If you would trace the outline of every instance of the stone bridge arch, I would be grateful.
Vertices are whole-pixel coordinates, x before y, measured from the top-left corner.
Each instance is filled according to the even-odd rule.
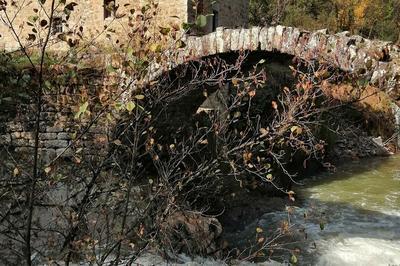
[[[325,63],[346,73],[355,74],[355,78],[362,81],[362,84],[370,85],[366,92],[371,86],[374,91],[380,90],[392,100],[389,111],[391,118],[382,124],[384,124],[390,120],[390,132],[393,128],[396,135],[400,134],[400,47],[390,42],[366,39],[358,35],[352,35],[348,32],[329,34],[326,29],[312,32],[291,27],[279,26],[230,29],[219,27],[215,32],[202,36],[186,36],[183,40],[186,46],[175,51],[176,60],[168,65],[169,70],[173,70],[183,64],[214,56],[223,56],[238,53],[242,51],[248,51],[252,57],[263,54],[273,55],[295,57],[308,61],[314,61]],[[166,70],[155,67],[150,71],[150,80],[156,80]],[[207,101],[198,110],[207,109]],[[259,59],[251,61],[257,63]],[[398,139],[398,146],[400,146],[400,139]]]
[[[255,27],[247,29],[234,29],[218,28],[215,32],[202,36],[187,36],[184,40],[186,46],[177,51],[176,61],[170,63],[170,70],[186,62],[197,60],[204,57],[247,50],[251,52],[260,51],[281,53],[307,60],[314,60],[327,63],[343,71],[356,74],[359,78],[384,91],[400,106],[400,47],[389,42],[377,40],[369,40],[357,35],[351,35],[348,31],[330,35],[326,30],[311,32],[292,27],[278,26],[272,27]],[[163,72],[155,67],[150,72],[150,79],[154,80]]]

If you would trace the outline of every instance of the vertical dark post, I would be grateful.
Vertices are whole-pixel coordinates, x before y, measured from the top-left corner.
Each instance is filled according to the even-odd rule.
[[[219,22],[219,12],[215,10],[213,10],[212,28],[213,33],[215,30],[216,32],[216,30],[219,25],[218,26]]]

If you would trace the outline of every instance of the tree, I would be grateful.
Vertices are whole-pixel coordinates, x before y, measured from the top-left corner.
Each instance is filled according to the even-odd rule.
[[[250,2],[250,17],[252,25],[268,25],[281,24],[313,30],[326,28],[334,32],[343,31],[349,31],[355,34],[360,34],[368,38],[376,38],[395,41],[398,39],[397,32],[397,20],[395,11],[398,5],[397,1],[375,0],[356,0],[348,1],[336,0],[322,1],[318,0],[306,1],[286,1],[264,0],[254,0]]]
[[[0,240],[0,260],[5,264],[39,264],[48,261],[64,261],[66,265],[81,261],[102,264],[132,263],[145,250],[152,248],[167,256],[173,256],[180,252],[192,254],[209,255],[221,249],[218,242],[222,227],[216,214],[222,211],[220,193],[232,184],[247,187],[255,182],[261,187],[267,183],[293,200],[290,184],[295,181],[296,173],[291,171],[288,166],[292,158],[299,156],[306,165],[308,160],[323,158],[325,143],[315,136],[327,98],[321,96],[321,82],[331,75],[326,66],[318,66],[312,62],[299,62],[298,67],[292,69],[297,84],[266,93],[268,97],[262,98],[266,83],[262,60],[247,68],[248,52],[226,60],[216,57],[194,60],[159,75],[157,80],[148,80],[156,64],[161,69],[168,69],[185,45],[181,29],[175,26],[158,27],[151,23],[158,11],[157,3],[151,2],[138,9],[129,6],[114,7],[112,21],[100,34],[108,41],[100,44],[94,39],[87,39],[81,34],[85,29],[78,26],[73,30],[54,35],[52,30],[56,11],[61,10],[66,18],[62,23],[66,27],[79,3],[53,0],[35,2],[36,6],[20,6],[12,1],[1,1],[1,17],[8,25],[19,44],[19,51],[5,55],[3,73],[14,73],[1,82],[1,90],[20,84],[29,104],[24,105],[35,118],[32,131],[19,133],[32,133],[33,146],[22,153],[14,150],[13,144],[5,143],[1,148],[3,159],[0,164],[6,174],[0,178]],[[54,108],[68,114],[60,118],[61,128],[69,128],[67,145],[50,160],[44,160],[42,147],[43,126]],[[195,111],[208,95],[218,91],[222,92],[223,107],[199,114]],[[24,30],[20,33],[12,17],[18,15],[22,8],[31,8],[36,15],[26,18]],[[278,1],[273,19],[279,22],[288,2]],[[273,235],[257,239],[259,249],[268,249]],[[96,59],[104,57],[110,58],[111,64],[98,66],[88,59]],[[55,55],[51,54],[51,46],[61,43],[68,49]],[[29,63],[22,67],[18,63],[22,58]],[[260,108],[254,108],[256,100],[263,103]],[[114,29],[125,22],[120,33]]]

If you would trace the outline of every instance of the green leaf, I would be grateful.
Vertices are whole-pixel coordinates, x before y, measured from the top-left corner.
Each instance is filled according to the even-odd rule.
[[[47,89],[51,89],[52,86],[50,81],[48,80],[47,79],[44,83],[44,84]]]
[[[297,257],[293,254],[290,259],[290,263],[293,264],[297,264],[298,262],[298,261]]]
[[[322,222],[320,222],[320,229],[321,231],[325,229],[325,224]]]
[[[186,31],[190,29],[195,25],[191,23],[183,23],[182,26],[182,28]]]
[[[110,73],[112,73],[116,72],[116,70],[113,66],[109,65],[106,67],[106,71]]]
[[[33,16],[29,16],[28,19],[29,22],[33,23],[37,21],[39,17],[36,15],[31,15]]]
[[[127,111],[130,113],[133,111],[136,106],[137,105],[133,102],[131,101],[127,103],[126,106]]]
[[[186,47],[186,42],[185,44],[182,40],[178,40],[180,41],[177,41],[176,46],[177,49],[184,48]]]
[[[123,104],[124,103],[118,102],[116,103],[115,104],[115,110],[118,112],[124,107]]]
[[[160,33],[163,35],[167,35],[170,31],[172,29],[168,28],[160,27]]]
[[[79,110],[75,115],[75,119],[79,119],[81,115],[87,112],[88,104],[88,102],[83,103],[79,108]]]
[[[196,26],[202,28],[206,26],[207,24],[207,17],[204,15],[199,15],[196,20]]]
[[[131,57],[132,56],[133,56],[134,51],[132,47],[130,45],[127,49],[127,55]]]
[[[87,111],[88,106],[88,102],[86,102],[82,104],[79,109],[79,112],[84,113]]]

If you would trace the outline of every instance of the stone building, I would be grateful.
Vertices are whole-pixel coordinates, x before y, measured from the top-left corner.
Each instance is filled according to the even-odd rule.
[[[135,14],[148,0],[81,0],[77,1],[67,0],[66,3],[71,11],[66,13],[64,6],[57,4],[62,1],[56,0],[56,9],[52,29],[53,37],[66,32],[80,33],[83,39],[90,40],[94,38],[101,44],[108,29],[115,27],[118,34],[123,34],[123,24],[129,23],[128,19],[120,16],[124,14]],[[153,0],[159,3],[157,18],[153,20],[155,26],[164,27],[171,24],[180,25],[193,22],[197,14],[207,15],[207,26],[195,33],[208,33],[221,26],[232,28],[247,26],[248,16],[248,0],[221,0],[217,1],[205,0]],[[0,11],[0,50],[16,50],[19,46],[18,40],[25,45],[32,45],[44,37],[44,31],[40,35],[40,30],[44,28],[42,22],[50,14],[51,0],[41,1],[37,0],[31,1],[16,0],[10,1],[6,7],[7,17],[4,11]],[[52,49],[60,49],[64,46],[53,41]],[[11,20],[14,27],[13,33],[9,26]],[[19,36],[19,40],[15,37],[15,33]],[[69,14],[69,21],[65,20]],[[35,26],[36,30],[32,31]]]

